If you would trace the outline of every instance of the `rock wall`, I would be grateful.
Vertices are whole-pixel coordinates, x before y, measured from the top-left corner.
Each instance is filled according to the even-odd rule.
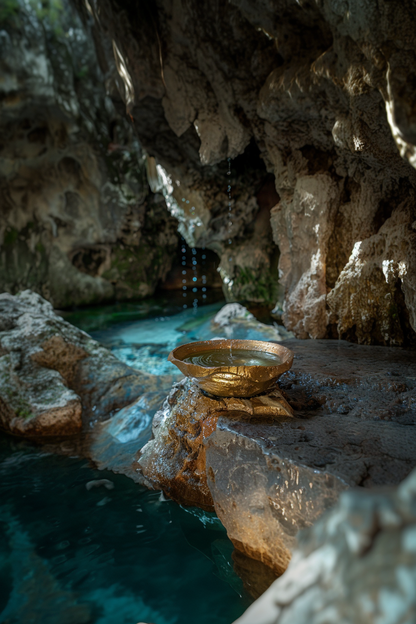
[[[252,286],[262,281],[270,299],[278,297],[271,287],[273,263],[277,248],[270,244],[269,220],[257,196],[266,172],[274,175],[276,192],[272,195],[271,226],[275,244],[280,250],[279,272],[285,295],[283,318],[287,327],[303,338],[339,337],[368,344],[410,345],[415,343],[416,271],[415,147],[416,141],[415,103],[416,41],[413,30],[416,17],[415,3],[381,0],[239,0],[211,2],[159,0],[140,5],[114,0],[90,1],[85,5],[78,0],[77,5],[95,17],[97,44],[108,52],[111,44],[118,64],[120,92],[142,143],[157,162],[156,171],[170,210],[180,220],[182,234],[195,246],[205,245],[221,255],[221,271],[229,298],[242,296],[237,284],[241,275]],[[231,176],[226,176],[231,158]]]
[[[106,95],[104,82],[115,69],[114,63],[105,77],[100,69],[90,32],[66,1],[39,3],[12,0],[0,11],[0,94],[0,289],[13,293],[29,287],[46,297],[56,307],[95,303],[116,299],[140,298],[152,294],[157,284],[167,273],[177,246],[177,223],[168,212],[162,195],[150,191],[146,175],[146,158],[131,130],[129,123],[117,114],[110,98]]]

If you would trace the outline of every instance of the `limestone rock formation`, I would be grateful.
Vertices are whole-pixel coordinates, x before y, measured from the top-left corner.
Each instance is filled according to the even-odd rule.
[[[266,416],[270,418],[284,417],[291,418],[292,410],[276,387],[266,395],[249,399],[209,397],[201,391],[193,380],[184,379],[176,385],[164,403],[163,408],[153,417],[153,438],[138,454],[138,465],[144,476],[147,485],[161,489],[178,502],[197,506],[212,511],[214,504],[207,482],[205,449],[204,442],[216,428],[219,417],[224,413],[235,414],[237,418]]]
[[[42,9],[37,3],[12,0],[0,13],[0,71],[2,76],[0,114],[0,288],[13,294],[27,287],[37,291],[59,308],[116,299],[140,298],[151,294],[170,268],[177,244],[177,223],[168,212],[162,195],[150,191],[146,177],[146,158],[131,130],[129,123],[119,116],[105,91],[103,74],[99,66],[90,32],[67,2],[46,3]]]
[[[411,345],[415,340],[415,190],[416,186],[414,76],[416,71],[415,4],[385,0],[328,1],[284,0],[238,0],[203,3],[191,0],[185,4],[161,0],[152,6],[90,0],[87,8],[95,18],[98,44],[107,51],[111,40],[117,57],[120,93],[143,146],[155,160],[156,177],[172,213],[179,219],[181,231],[192,245],[209,247],[221,256],[220,268],[228,297],[279,298],[273,287],[275,257],[280,249],[279,272],[285,298],[283,317],[287,328],[301,338],[339,337],[367,344]],[[274,177],[275,187],[262,207],[258,189],[267,182],[266,171]],[[269,214],[276,248],[270,240]]]
[[[250,408],[248,400],[208,398],[189,379],[179,383],[166,400],[163,409],[154,416],[153,438],[139,453],[136,467],[142,470],[146,485],[160,489],[177,501],[215,510],[235,546],[247,555],[265,563],[279,573],[284,571],[296,546],[298,531],[313,524],[324,511],[334,505],[343,490],[356,485],[369,488],[379,485],[397,484],[410,473],[416,462],[416,363],[413,352],[395,348],[358,346],[342,341],[317,340],[313,341],[286,340],[284,344],[295,351],[294,367],[279,379],[278,384],[295,413],[283,409],[272,417],[260,405],[258,410]],[[267,401],[268,397],[261,396],[250,401]]]
[[[399,487],[365,492],[356,489],[342,494],[339,503],[311,528],[301,534],[299,544],[287,571],[268,590],[235,624],[304,624],[332,624],[336,622],[353,622],[359,624],[382,621],[398,624],[413,623],[416,606],[416,470]]]
[[[83,425],[104,419],[116,411],[132,403],[147,391],[157,391],[159,387],[166,389],[161,378],[134,370],[118,360],[106,349],[90,338],[87,334],[71,325],[55,314],[51,305],[34,292],[26,291],[14,297],[6,293],[0,296],[0,428],[15,435],[38,436],[70,435],[80,432]]]

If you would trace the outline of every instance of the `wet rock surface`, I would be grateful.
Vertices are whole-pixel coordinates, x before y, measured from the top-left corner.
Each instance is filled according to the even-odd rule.
[[[288,340],[283,343],[295,352],[293,369],[283,375],[277,383],[294,411],[293,417],[284,412],[272,419],[244,411],[240,406],[233,412],[220,410],[213,400],[199,394],[189,381],[180,382],[154,419],[154,439],[143,449],[138,461],[150,486],[160,488],[177,500],[207,508],[214,507],[235,546],[246,554],[267,564],[279,574],[287,567],[299,530],[311,525],[327,509],[334,505],[342,491],[353,485],[369,488],[378,485],[397,484],[410,473],[416,462],[416,363],[413,352],[400,349],[360,346],[340,341],[308,341]]]
[[[287,571],[270,588],[235,624],[305,624],[331,624],[336,621],[362,624],[381,620],[399,624],[413,622],[416,605],[416,584],[415,580],[416,556],[416,470],[399,487],[368,491],[355,489],[342,494],[339,503],[312,527],[301,534],[299,544]]]
[[[89,429],[92,423],[105,419],[118,410],[132,403],[147,391],[155,391],[161,387],[166,391],[163,378],[136,371],[119,361],[107,350],[85,333],[65,321],[54,313],[52,306],[38,295],[28,290],[16,296],[6,294],[0,295],[0,427],[6,431],[17,435],[38,436],[72,435]]]
[[[266,415],[270,418],[291,418],[292,411],[276,386],[265,395],[249,399],[227,398],[218,398],[212,397],[201,391],[193,380],[185,379],[176,385],[153,420],[153,438],[137,455],[137,468],[143,472],[145,483],[151,487],[161,489],[178,502],[203,508],[212,511],[214,507],[214,502],[207,483],[206,468],[206,456],[204,442],[216,428],[218,420],[221,414],[235,415],[236,419]]]

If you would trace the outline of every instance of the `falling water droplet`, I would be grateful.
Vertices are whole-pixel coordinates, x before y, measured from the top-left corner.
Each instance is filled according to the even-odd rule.
[[[183,278],[182,281],[183,285],[182,287],[183,293],[183,297],[186,301],[187,295],[187,272],[186,267],[187,263],[187,259],[186,252],[187,254],[187,249],[185,245],[185,241],[182,236],[181,246],[182,258],[182,265],[184,268],[182,271]],[[189,306],[185,303],[184,302],[183,307],[185,309]]]
[[[196,283],[197,282],[198,274],[198,265],[196,256],[198,251],[194,248],[192,248],[192,265],[193,273],[192,282]],[[193,306],[195,314],[196,313],[198,305],[198,299],[196,296],[193,301]],[[192,290],[193,293],[197,293],[197,289],[195,286]]]
[[[231,179],[227,187],[228,194],[228,245],[232,245],[232,237],[231,239],[232,231],[232,224],[233,226],[232,217],[232,199],[231,201],[232,194],[231,192],[232,188],[231,183]],[[227,175],[231,175],[231,159],[229,156],[228,161],[228,168]],[[232,263],[232,257],[230,254],[229,258],[229,262]]]

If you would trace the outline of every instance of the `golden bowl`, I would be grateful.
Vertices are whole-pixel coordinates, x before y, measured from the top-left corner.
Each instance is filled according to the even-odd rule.
[[[184,375],[193,378],[201,389],[214,396],[227,397],[252,397],[269,389],[278,378],[292,366],[294,354],[287,348],[277,343],[253,340],[234,340],[222,339],[218,340],[201,341],[185,344],[174,349],[168,356],[168,360],[179,368]],[[261,365],[247,366],[219,366],[209,367],[186,362],[182,360],[195,354],[214,349],[230,349],[230,348],[273,353],[280,357],[282,361],[279,365],[265,366]]]

